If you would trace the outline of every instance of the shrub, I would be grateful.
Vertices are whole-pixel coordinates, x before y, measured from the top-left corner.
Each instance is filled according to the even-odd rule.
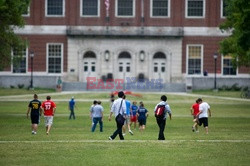
[[[240,91],[241,90],[241,86],[240,88],[237,83],[236,83],[232,85],[232,90],[236,91]]]
[[[21,89],[24,87],[24,84],[18,84],[18,88]]]

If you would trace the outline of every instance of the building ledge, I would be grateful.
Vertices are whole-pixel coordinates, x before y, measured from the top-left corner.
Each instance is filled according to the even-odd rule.
[[[94,37],[95,36],[100,36],[121,37],[147,37],[183,37],[184,32],[182,27],[131,27],[123,26],[125,27],[115,26],[110,27],[98,26],[68,26],[66,32],[68,36],[90,36]]]

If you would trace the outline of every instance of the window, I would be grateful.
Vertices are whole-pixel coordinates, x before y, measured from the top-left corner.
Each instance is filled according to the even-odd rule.
[[[88,70],[88,62],[84,62],[84,72],[87,72]]]
[[[123,72],[123,63],[119,63],[119,72]]]
[[[126,63],[126,72],[130,72],[130,63]]]
[[[63,50],[63,45],[61,44],[48,44],[47,48],[48,62],[47,61],[48,65],[48,73],[61,73],[62,71],[62,66],[63,62],[62,64]]]
[[[28,6],[27,10],[23,11],[22,16],[25,17],[29,17],[30,15],[30,6]]]
[[[125,17],[134,17],[134,13],[135,5],[134,7],[135,3],[135,0],[116,0],[117,7],[116,8],[116,16]]]
[[[236,75],[236,68],[234,68],[232,64],[232,60],[231,56],[224,56],[223,59],[223,75]]]
[[[91,71],[94,72],[95,72],[95,62],[92,62],[91,65]]]
[[[157,73],[158,71],[158,63],[154,63],[154,72]]]
[[[202,60],[201,62],[203,51],[203,47],[200,45],[191,45],[187,46],[187,55],[188,53],[187,58],[188,56],[187,61],[188,59],[187,64],[188,62],[187,67],[188,71],[187,69],[188,74],[192,75],[197,74],[201,74],[201,72]]]
[[[154,17],[169,17],[170,9],[169,11],[170,4],[170,0],[151,0],[151,16]]]
[[[12,55],[13,53],[12,57],[13,55],[12,71],[14,73],[26,73],[27,69],[27,49],[26,48],[19,51],[15,49],[13,50]]]
[[[165,72],[165,63],[162,63],[161,66],[161,72]]]
[[[203,18],[205,15],[205,0],[186,0],[186,17],[191,18]]]
[[[84,16],[99,16],[99,0],[81,0],[81,15]]]
[[[118,56],[119,62],[118,68],[119,72],[129,72],[127,73],[131,72],[131,66],[130,68],[131,64],[131,56],[129,52],[125,51],[121,52]]]
[[[46,0],[46,16],[64,16],[64,6],[65,0]]]
[[[221,0],[221,18],[225,18],[227,15],[227,13],[226,9],[228,5],[227,6],[227,1],[225,0]]]

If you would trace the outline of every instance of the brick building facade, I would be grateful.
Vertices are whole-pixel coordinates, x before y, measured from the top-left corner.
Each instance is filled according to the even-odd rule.
[[[29,42],[29,47],[24,50],[22,63],[18,65],[12,65],[4,71],[0,72],[1,86],[9,86],[10,82],[15,85],[22,83],[29,86],[29,78],[31,71],[31,64],[29,54],[32,50],[35,55],[33,59],[34,63],[33,71],[34,75],[34,86],[47,87],[55,87],[58,78],[62,79],[64,83],[86,83],[88,77],[93,77],[104,80],[111,79],[138,80],[142,81],[147,79],[152,80],[161,79],[164,85],[171,85],[170,89],[178,84],[195,87],[194,78],[213,80],[215,71],[214,72],[215,61],[213,55],[219,51],[219,42],[230,34],[226,32],[222,33],[218,27],[225,19],[225,5],[223,0],[31,0],[29,12],[23,15],[27,25],[22,29],[17,29],[16,33],[20,35]],[[247,85],[245,80],[249,81],[250,77],[250,69],[242,67],[234,69],[231,63],[231,58],[227,56],[218,55],[217,62],[217,74],[219,86],[237,84],[243,87]],[[206,84],[195,88],[200,89],[213,87],[213,84]],[[13,51],[13,57],[15,57],[15,51]],[[207,72],[207,76],[203,75]]]

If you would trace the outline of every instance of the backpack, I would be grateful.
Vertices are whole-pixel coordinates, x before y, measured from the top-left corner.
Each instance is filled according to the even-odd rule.
[[[165,105],[158,105],[155,111],[155,117],[158,118],[164,118],[165,112],[164,114],[165,110]]]

